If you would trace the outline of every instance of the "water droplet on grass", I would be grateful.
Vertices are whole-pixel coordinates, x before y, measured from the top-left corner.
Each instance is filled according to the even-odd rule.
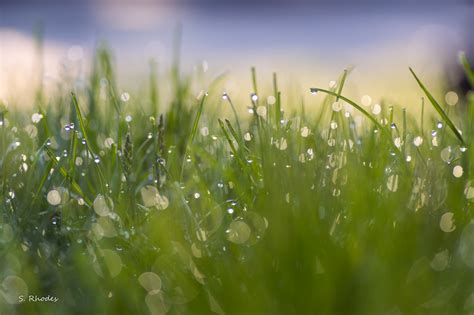
[[[3,281],[1,287],[4,290],[0,290],[0,293],[8,304],[18,304],[22,302],[19,298],[21,296],[26,299],[28,292],[28,287],[24,280],[18,276],[12,275],[8,275]]]
[[[121,270],[122,270],[123,264],[121,259],[119,255],[113,250],[107,249],[103,249],[101,252],[101,256],[103,256],[104,265],[100,265],[97,261],[93,264],[93,268],[96,273],[101,276],[104,276],[104,272],[102,271],[102,267],[103,267],[107,268],[109,276],[113,278],[120,274]]]
[[[440,154],[441,156],[441,158],[444,162],[449,163],[453,160],[454,156],[452,150],[450,146],[448,146],[442,150]]]
[[[47,195],[47,199],[48,203],[54,206],[59,205],[61,202],[61,195],[58,190],[52,189],[54,190],[49,191]]]
[[[452,172],[454,176],[454,177],[459,178],[462,176],[464,172],[462,166],[458,165],[454,167]]]
[[[334,112],[338,112],[342,109],[343,105],[341,101],[335,101],[337,102],[333,102],[331,107]]]
[[[394,145],[398,148],[400,148],[402,144],[402,141],[400,137],[396,137],[394,140]]]
[[[110,214],[111,210],[112,208],[113,210],[113,203],[111,199],[106,200],[106,199],[103,195],[99,194],[95,199],[93,203],[93,207],[95,212],[100,216],[106,216]]]
[[[395,192],[398,190],[398,175],[394,174],[389,176],[387,182],[387,187],[390,191]]]
[[[230,224],[228,229],[226,231],[227,235],[227,239],[231,242],[238,244],[243,244],[249,239],[251,232],[251,230],[249,226],[244,222],[240,220],[236,221],[234,221]]]
[[[304,137],[308,137],[310,133],[310,129],[306,126],[305,126],[301,128],[301,136]]]
[[[316,95],[318,91],[318,89],[316,88],[310,88],[310,92],[312,95]]]
[[[275,145],[279,150],[283,150],[282,151],[287,149],[287,140],[285,138],[281,138],[275,142]]]
[[[209,135],[209,131],[208,127],[202,127],[201,129],[200,127],[200,132],[203,137],[207,137]]]
[[[144,272],[138,277],[138,281],[143,288],[150,294],[155,294],[159,292],[161,290],[162,284],[161,278],[155,273],[153,272]]]
[[[127,102],[130,100],[130,96],[129,93],[125,92],[123,93],[122,93],[120,97],[123,102]]]
[[[244,134],[244,140],[247,141],[247,142],[252,140],[252,137],[250,133],[248,132]]]
[[[111,138],[109,137],[104,140],[104,144],[107,149],[110,149],[114,143],[114,140]]]
[[[257,114],[261,117],[265,118],[267,114],[267,110],[265,106],[258,106],[256,110]]]
[[[43,117],[43,115],[39,113],[34,113],[31,118],[32,122],[35,123],[35,124],[40,122]]]
[[[454,214],[451,212],[446,212],[441,216],[439,224],[441,230],[444,232],[448,233],[453,231],[457,228],[456,227],[454,224],[454,219],[453,221]]]
[[[382,109],[380,105],[378,104],[374,104],[373,109],[372,107],[372,112],[374,115],[378,115],[380,114]]]
[[[251,99],[254,103],[255,102],[258,100],[258,96],[254,93],[252,93],[251,95]]]
[[[363,95],[361,99],[361,103],[362,105],[367,107],[371,105],[372,101],[372,98],[368,95]]]
[[[423,138],[420,136],[418,136],[414,138],[413,142],[416,147],[422,146],[421,145],[423,142]]]
[[[146,207],[154,207],[158,209],[159,210],[163,210],[167,208],[169,204],[167,197],[161,195],[158,190],[155,186],[148,185],[143,187],[140,191],[145,208]]]
[[[437,253],[434,257],[430,263],[431,268],[436,271],[441,271],[445,270],[448,266],[449,262],[449,251],[446,249],[442,251]]]
[[[450,91],[446,93],[445,98],[446,103],[450,106],[455,106],[458,102],[459,98],[456,92],[452,91]]]

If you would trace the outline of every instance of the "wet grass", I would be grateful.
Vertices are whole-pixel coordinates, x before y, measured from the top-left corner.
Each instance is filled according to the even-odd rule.
[[[253,81],[248,115],[238,115],[236,109],[248,104],[235,104],[226,93],[221,105],[230,107],[231,116],[216,115],[208,108],[223,95],[215,90],[196,94],[191,87],[192,80],[182,77],[176,65],[168,79],[172,82],[174,96],[168,107],[160,98],[156,69],[150,73],[150,95],[119,95],[110,56],[106,50],[98,50],[88,88],[58,96],[48,104],[39,96],[34,111],[16,110],[14,104],[0,109],[0,314],[299,314],[471,314],[474,310],[474,177],[472,141],[474,134],[474,94],[460,95],[458,100],[436,100],[414,71],[413,88],[428,100],[434,114],[414,118],[405,110],[382,103],[365,106],[344,96],[343,83],[351,78],[345,70],[336,85],[329,89],[315,88],[310,92],[325,95],[318,114],[305,114],[304,105],[283,103],[275,75],[271,94],[257,90],[258,74],[254,68],[248,76]],[[20,302],[21,295],[27,300],[29,295],[59,297],[59,302]],[[468,78],[473,77],[469,63],[462,57]]]

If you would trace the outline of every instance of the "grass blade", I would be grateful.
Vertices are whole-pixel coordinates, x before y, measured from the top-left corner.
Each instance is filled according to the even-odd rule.
[[[464,146],[465,142],[457,128],[444,111],[441,106],[427,89],[417,76],[411,67],[409,69],[412,74],[420,87],[424,92],[428,99],[435,109],[437,111],[444,121],[450,128],[461,142]]]
[[[186,146],[183,158],[180,174],[180,181],[182,180],[183,176],[185,163],[188,149],[189,146],[193,141],[197,132],[198,127],[200,119],[203,109],[205,100],[207,96],[207,91],[203,96],[201,100],[200,104],[195,117],[191,131],[191,134],[188,142]]]
[[[191,132],[190,143],[194,140],[195,135],[196,135],[199,122],[200,118],[202,114],[203,109],[205,100],[207,96],[207,92],[206,94],[205,92],[202,98],[197,112],[194,120],[192,130]]]
[[[336,98],[336,101],[338,101],[342,92],[343,87],[348,73],[348,71],[349,70],[345,69],[340,82],[339,87]]]
[[[311,93],[315,93],[319,91],[333,96],[338,97],[348,103],[355,108],[370,120],[376,125],[378,129],[384,130],[383,126],[373,117],[359,105],[353,101],[337,93],[325,89],[317,88],[312,88],[310,89]]]
[[[464,52],[461,52],[459,56],[459,58],[460,62],[464,69],[465,74],[468,80],[471,87],[474,87],[474,73],[473,69],[468,60]]]

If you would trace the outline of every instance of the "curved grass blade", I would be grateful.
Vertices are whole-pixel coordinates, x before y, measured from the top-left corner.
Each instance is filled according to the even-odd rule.
[[[376,125],[378,129],[384,130],[383,126],[373,117],[359,105],[353,101],[337,93],[325,89],[317,88],[311,88],[310,90],[313,94],[319,91],[333,96],[338,97],[348,103],[355,108],[370,120]]]
[[[342,76],[341,81],[339,85],[339,87],[336,98],[336,101],[338,101],[342,92],[343,87],[348,73],[348,71],[349,70],[345,69]]]
[[[444,121],[450,128],[461,142],[464,146],[465,144],[464,139],[463,139],[461,134],[445,112],[444,111],[441,106],[435,99],[420,80],[415,73],[411,67],[409,67],[409,69],[412,74],[420,87],[424,92],[428,99],[435,109],[437,111]]]

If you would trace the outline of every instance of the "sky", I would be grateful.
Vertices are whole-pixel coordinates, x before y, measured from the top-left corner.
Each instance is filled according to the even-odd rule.
[[[355,96],[369,94],[377,98],[383,95],[396,102],[407,103],[414,102],[417,95],[404,92],[414,88],[407,67],[412,66],[428,83],[437,84],[441,82],[454,83],[457,79],[456,60],[459,51],[473,51],[471,23],[474,17],[474,6],[466,1],[414,1],[402,0],[395,5],[387,1],[365,1],[357,3],[343,0],[327,1],[264,1],[197,0],[177,1],[63,1],[1,0],[0,12],[0,98],[17,99],[18,104],[28,102],[32,74],[39,71],[33,33],[40,23],[44,31],[44,84],[56,85],[66,73],[75,76],[85,78],[90,67],[90,59],[98,42],[105,40],[114,52],[120,85],[123,89],[138,90],[148,72],[148,59],[156,59],[164,76],[173,58],[172,48],[177,28],[181,28],[181,64],[184,72],[191,73],[198,68],[204,68],[207,76],[201,87],[223,73],[227,74],[223,89],[240,95],[250,90],[250,66],[256,66],[261,78],[270,85],[272,72],[277,72],[288,93],[302,93],[312,86],[325,86],[347,67],[354,67],[348,85],[348,92]]]

